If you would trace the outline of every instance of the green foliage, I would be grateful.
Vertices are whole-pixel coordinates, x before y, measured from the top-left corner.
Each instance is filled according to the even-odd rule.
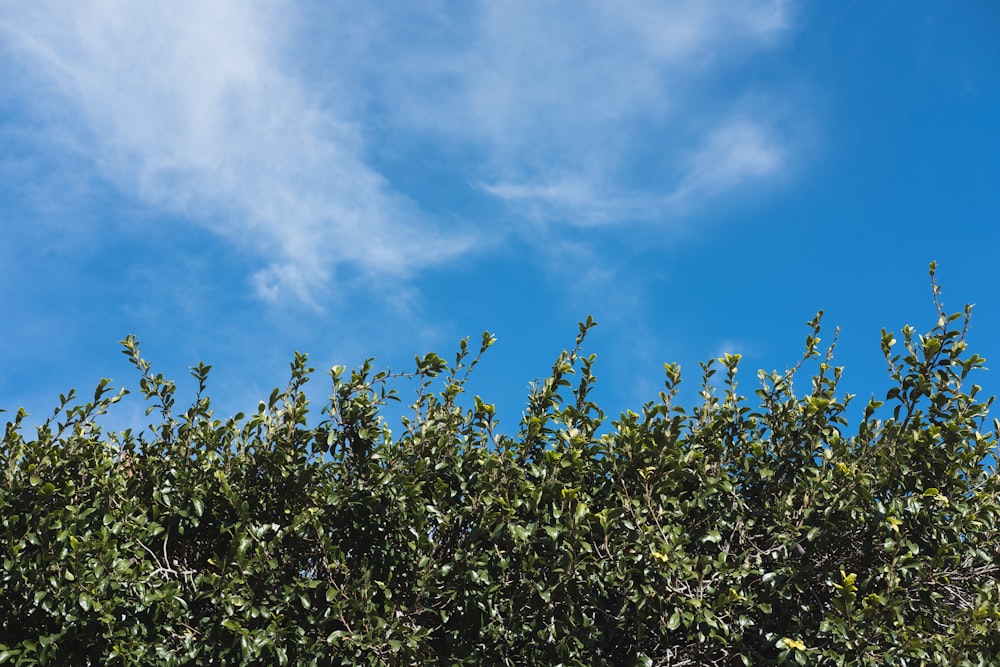
[[[599,434],[605,416],[590,398],[595,358],[580,351],[592,321],[582,322],[575,347],[559,356],[548,379],[534,385],[517,434],[499,434],[494,407],[476,396],[469,407],[461,402],[468,374],[495,340],[485,333],[475,357],[464,340],[452,364],[434,354],[418,357],[410,375],[333,367],[331,397],[313,425],[304,388],[314,370],[296,353],[287,389],[277,390],[251,414],[216,420],[205,390],[210,366],[192,368],[199,390],[190,408],[176,412],[175,385],[152,371],[132,336],[121,342],[158,423],[140,432],[104,433],[98,419],[122,397],[103,382],[83,406],[71,391],[30,438],[20,410],[6,426],[0,455],[3,576],[0,582],[0,664],[243,664],[884,665],[986,665],[1000,652],[997,424],[985,430],[990,403],[969,378],[985,361],[965,348],[970,311],[946,316],[934,289],[938,324],[923,337],[905,326],[901,342],[885,331],[881,341],[892,385],[881,402],[872,398],[850,435],[831,347],[820,348],[820,315],[810,322],[802,361],[788,373],[760,373],[753,403],[737,391],[738,354],[702,364],[701,404],[689,411],[677,405],[680,367],[665,365],[665,390],[638,412],[626,412]],[[383,406],[398,399],[393,385],[408,379],[417,383],[417,396],[397,438],[380,416]],[[816,369],[802,393],[792,387],[806,365]]]

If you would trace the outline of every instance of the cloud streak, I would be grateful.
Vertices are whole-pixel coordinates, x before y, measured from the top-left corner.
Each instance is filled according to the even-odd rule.
[[[397,162],[429,149],[455,157],[453,188],[475,188],[534,221],[602,224],[617,220],[662,220],[746,184],[782,173],[794,149],[779,127],[784,120],[758,108],[748,113],[741,95],[720,96],[718,80],[781,40],[790,25],[788,3],[772,0],[735,4],[721,0],[586,2],[471,2],[458,9],[430,2],[416,10],[404,3],[298,3],[228,0],[209,3],[186,0],[168,3],[81,0],[69,4],[38,0],[0,7],[0,27],[9,72],[19,72],[37,96],[33,112],[70,135],[78,153],[119,189],[153,207],[183,215],[247,249],[267,264],[252,279],[259,296],[277,300],[287,293],[310,303],[344,271],[398,275],[466,253],[477,241],[471,228],[446,229],[423,209],[418,195],[403,196],[373,155],[401,138]]]
[[[284,64],[291,36],[274,30],[284,25],[282,3],[230,1],[154,3],[93,0],[74,3],[23,3],[0,12],[0,25],[22,67],[51,92],[42,102],[49,117],[73,129],[80,148],[115,185],[144,202],[188,217],[274,262],[253,277],[260,296],[275,298],[288,290],[304,302],[332,278],[333,270],[345,264],[369,270],[405,272],[432,257],[447,257],[464,249],[466,241],[438,235],[411,202],[393,193],[382,177],[363,162],[364,140],[355,124],[330,107],[318,107],[305,86]]]
[[[655,220],[672,215],[733,188],[774,175],[784,169],[794,148],[784,125],[790,118],[749,103],[755,92],[752,79],[740,87],[725,79],[756,55],[772,49],[790,30],[790,10],[786,2],[768,1],[736,4],[716,0],[660,2],[633,0],[616,3],[555,1],[543,3],[516,0],[478,5],[478,11],[458,28],[448,16],[426,17],[421,29],[435,37],[411,44],[400,32],[387,31],[379,50],[398,54],[391,66],[373,76],[385,86],[385,96],[400,100],[393,121],[478,150],[477,186],[535,219],[554,219],[590,225],[628,219]]]

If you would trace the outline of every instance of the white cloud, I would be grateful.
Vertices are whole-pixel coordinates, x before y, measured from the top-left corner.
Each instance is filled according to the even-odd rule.
[[[779,41],[789,31],[789,3],[777,1],[734,3],[723,0],[626,0],[616,3],[569,1],[533,2],[514,0],[480,5],[460,36],[448,18],[432,17],[421,29],[436,37],[403,47],[399,60],[407,64],[381,73],[388,96],[398,101],[393,121],[436,133],[445,140],[479,147],[482,158],[477,181],[483,189],[533,217],[590,223],[634,219],[655,219],[675,213],[679,204],[717,196],[729,188],[771,176],[784,168],[792,146],[779,127],[788,119],[760,105],[751,112],[746,101],[754,83],[721,79]],[[390,30],[379,47],[386,52],[405,39]],[[661,175],[656,185],[634,185],[644,173]]]
[[[779,171],[786,163],[786,149],[780,140],[773,136],[768,128],[744,117],[727,121],[715,128],[700,147],[687,162],[687,172],[675,191],[670,195],[669,200],[674,206],[684,206],[693,199],[712,195],[758,179],[763,179]]]
[[[282,33],[289,4],[230,0],[159,3],[94,0],[65,3],[34,1],[5,5],[0,11],[0,30],[36,88],[47,87],[50,94],[39,104],[54,121],[75,128],[79,149],[95,162],[105,177],[146,203],[184,214],[274,262],[255,278],[261,296],[274,297],[286,289],[308,302],[314,290],[328,283],[336,266],[349,263],[363,270],[400,271],[462,251],[468,242],[455,234],[449,241],[433,230],[413,204],[395,194],[363,158],[364,140],[356,124],[332,106],[321,107],[287,63],[292,35]]]
[[[415,201],[401,195],[372,156],[382,151],[403,164],[417,152],[439,150],[441,161],[455,160],[453,188],[476,187],[536,220],[593,224],[626,219],[658,220],[740,186],[781,174],[794,148],[779,128],[784,120],[763,107],[746,109],[746,84],[719,81],[782,38],[790,23],[787,3],[779,0],[733,3],[726,0],[625,0],[612,4],[590,0],[441,3],[298,3],[256,0],[178,0],[168,3],[117,0],[15,1],[0,5],[0,34],[9,60],[4,69],[27,74],[36,112],[61,132],[117,187],[149,205],[182,214],[250,250],[267,264],[253,279],[260,296],[276,299],[288,291],[307,303],[345,267],[371,274],[382,271],[398,274],[453,257],[473,245],[468,231],[444,230]]]

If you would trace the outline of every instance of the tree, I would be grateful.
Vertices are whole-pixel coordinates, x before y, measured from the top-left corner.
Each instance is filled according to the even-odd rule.
[[[593,320],[581,323],[575,347],[559,356],[548,378],[535,385],[516,435],[498,433],[494,407],[477,396],[463,404],[465,380],[495,339],[485,333],[476,356],[463,340],[452,364],[432,353],[418,359],[410,374],[332,368],[332,397],[312,424],[305,388],[313,373],[305,355],[295,354],[289,383],[249,414],[216,419],[206,389],[210,366],[192,369],[200,387],[190,408],[176,412],[174,384],[152,371],[132,336],[122,342],[158,422],[140,432],[104,432],[99,420],[122,397],[103,380],[88,403],[63,395],[53,416],[28,437],[22,409],[6,425],[1,452],[0,514],[4,564],[0,593],[0,661],[15,664],[646,664],[983,665],[1000,653],[997,429],[972,378],[985,361],[966,349],[970,310],[949,316],[941,308],[931,266],[937,324],[921,337],[911,327],[880,337],[892,385],[882,401],[871,399],[854,429],[844,414],[851,397],[837,395],[841,369],[832,364],[834,346],[820,348],[821,314],[810,322],[803,357],[788,373],[761,374],[753,403],[737,391],[738,354],[702,364],[701,403],[688,411],[677,404],[680,368],[667,363],[663,393],[636,412],[628,410],[606,428],[604,414],[590,398],[595,357],[581,352]],[[380,414],[402,381],[416,381],[419,394],[397,438]],[[815,368],[804,394],[792,390],[804,368]]]

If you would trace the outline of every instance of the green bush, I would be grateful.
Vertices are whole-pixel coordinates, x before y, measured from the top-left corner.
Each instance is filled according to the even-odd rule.
[[[985,430],[989,404],[969,378],[985,361],[965,348],[970,311],[947,316],[939,305],[937,325],[923,337],[904,326],[901,343],[884,331],[881,342],[892,383],[884,401],[870,400],[850,435],[831,347],[820,349],[820,316],[810,322],[802,361],[786,374],[762,374],[752,403],[737,392],[738,354],[702,364],[701,404],[689,412],[676,404],[680,367],[667,364],[664,392],[637,412],[626,412],[599,434],[605,416],[590,398],[594,359],[580,352],[591,321],[581,324],[575,348],[560,355],[549,377],[534,387],[516,436],[498,434],[492,406],[478,398],[462,407],[464,382],[494,338],[484,333],[478,355],[463,341],[453,364],[429,353],[406,376],[374,371],[370,361],[354,372],[332,368],[332,396],[313,425],[304,388],[314,370],[296,353],[289,384],[250,414],[216,420],[205,388],[210,366],[192,369],[200,387],[191,408],[176,410],[174,384],[153,373],[132,336],[122,342],[159,423],[140,433],[105,433],[98,421],[122,397],[103,382],[85,405],[63,395],[55,415],[28,437],[22,409],[6,425],[0,457],[3,576],[0,582],[0,664],[232,664],[763,665],[996,664],[1000,648],[997,429]],[[418,396],[396,437],[379,413],[406,379],[418,383]],[[804,392],[792,389],[805,366],[816,369]]]

